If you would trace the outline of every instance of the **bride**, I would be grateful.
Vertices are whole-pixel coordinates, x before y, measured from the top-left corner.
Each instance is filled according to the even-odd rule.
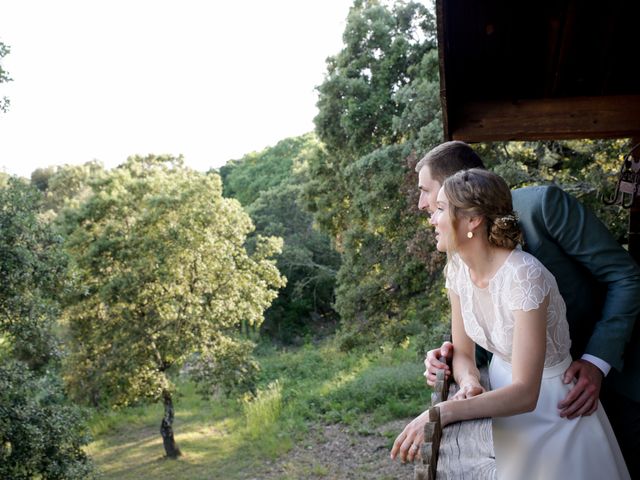
[[[442,424],[483,417],[493,417],[493,435],[498,479],[628,479],[629,475],[609,422],[600,404],[595,414],[569,420],[558,415],[557,406],[573,386],[562,382],[562,376],[571,362],[569,333],[565,305],[553,276],[536,258],[518,248],[522,237],[512,207],[510,190],[502,178],[486,170],[471,169],[459,172],[446,180],[438,194],[437,209],[430,220],[436,232],[437,250],[447,253],[446,281],[451,307],[453,344],[457,346],[453,361],[454,378],[461,388],[453,399],[439,404]],[[424,412],[410,423],[397,438],[391,452],[392,459],[399,455],[405,460],[408,451],[418,449],[421,440],[408,434],[428,422],[428,412]],[[479,373],[475,364],[475,342],[494,354],[488,371],[493,390],[485,392],[479,381]]]

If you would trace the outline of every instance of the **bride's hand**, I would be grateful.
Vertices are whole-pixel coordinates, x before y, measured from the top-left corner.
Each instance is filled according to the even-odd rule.
[[[473,397],[482,394],[485,390],[479,383],[473,382],[466,382],[461,384],[459,389],[451,399],[455,401]]]

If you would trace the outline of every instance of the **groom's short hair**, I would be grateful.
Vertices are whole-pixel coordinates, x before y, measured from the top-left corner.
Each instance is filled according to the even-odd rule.
[[[429,151],[416,165],[416,172],[420,172],[423,167],[428,166],[431,178],[443,184],[445,179],[459,171],[474,168],[485,168],[483,161],[473,149],[467,144],[461,141],[450,141],[441,144]]]

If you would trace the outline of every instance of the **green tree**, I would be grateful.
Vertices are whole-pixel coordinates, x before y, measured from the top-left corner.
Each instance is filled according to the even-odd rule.
[[[69,359],[71,385],[77,394],[89,395],[93,401],[107,400],[123,405],[145,399],[164,402],[161,432],[167,457],[177,457],[180,453],[173,436],[173,397],[175,390],[170,373],[196,354],[203,373],[196,380],[215,382],[222,386],[232,383],[247,385],[252,370],[245,342],[234,337],[240,322],[260,324],[263,314],[284,282],[271,257],[279,251],[282,242],[274,238],[258,238],[251,255],[244,247],[245,239],[254,226],[237,201],[222,198],[220,177],[216,174],[203,174],[185,168],[181,158],[148,156],[132,158],[91,185],[94,193],[74,212],[65,213],[64,220],[68,229],[68,249],[74,261],[74,284],[66,312],[71,334],[72,354]],[[242,368],[229,371],[216,366],[232,356],[239,351]],[[222,373],[231,379],[219,378]]]
[[[323,329],[335,322],[335,313],[333,309],[335,277],[339,262],[339,256],[332,247],[330,238],[313,226],[313,217],[300,206],[300,198],[303,185],[306,181],[307,160],[320,146],[314,133],[300,136],[283,140],[276,145],[228,163],[220,169],[226,195],[240,200],[256,226],[255,235],[280,236],[284,240],[283,252],[278,258],[278,268],[288,279],[287,286],[280,290],[277,298],[266,312],[261,332],[286,343],[290,343],[312,330]]]
[[[0,367],[0,478],[18,480],[42,479],[47,480],[85,480],[94,477],[94,467],[82,448],[89,440],[84,414],[77,408],[67,404],[59,377],[50,373],[39,376],[18,361],[4,361]]]
[[[62,240],[42,218],[42,194],[22,180],[16,177],[10,177],[6,186],[0,189],[0,275],[3,280],[0,284],[0,331],[9,337],[12,356],[27,363],[33,369],[39,369],[47,365],[57,353],[55,337],[52,331],[58,315],[58,305],[56,299],[63,286],[62,281],[66,267],[66,258],[62,251]]]
[[[31,184],[40,191],[43,192],[48,188],[48,183],[51,176],[55,173],[56,167],[51,166],[44,168],[38,168],[31,173]]]
[[[435,48],[435,18],[424,5],[416,2],[398,2],[390,8],[375,0],[358,0],[350,10],[343,38],[345,44],[341,52],[327,60],[326,80],[318,87],[319,97],[318,104],[319,112],[315,120],[318,135],[331,151],[342,151],[351,156],[359,157],[385,145],[396,143],[399,139],[398,132],[393,128],[394,118],[402,114],[402,106],[395,97],[395,93],[409,85],[415,76],[415,66],[420,64],[425,54]]]
[[[51,166],[34,170],[31,175],[31,184],[45,194],[44,209],[49,212],[49,216],[53,218],[63,211],[63,207],[76,208],[91,193],[90,183],[94,181],[98,181],[105,172],[104,167],[101,162],[95,160],[79,165],[73,165]]]
[[[42,194],[18,177],[9,177],[6,184],[0,187],[0,275],[3,280],[0,284],[0,478],[23,479],[85,479],[91,476],[92,464],[81,449],[88,441],[84,419],[79,409],[69,404],[62,389],[58,363],[60,351],[58,341],[55,334],[59,308],[56,300],[62,289],[67,260],[61,249],[61,238],[54,233],[49,223],[42,219]]]
[[[342,255],[342,265],[337,276],[336,307],[342,318],[343,346],[348,347],[384,336],[399,340],[423,327],[437,313],[439,303],[428,302],[424,291],[434,280],[439,262],[432,254],[433,242],[425,233],[426,221],[418,216],[415,207],[417,178],[413,169],[416,160],[414,152],[429,148],[441,141],[438,72],[434,17],[425,6],[415,2],[397,3],[389,8],[376,1],[355,2],[349,14],[343,38],[345,46],[338,54],[327,61],[326,79],[319,87],[318,115],[315,120],[317,134],[325,146],[309,159],[309,179],[304,191],[305,207],[312,211],[317,222],[333,236]],[[434,315],[424,314],[430,304]]]
[[[0,97],[0,111],[5,112],[7,111],[10,105],[10,100],[5,96]],[[3,69],[0,63],[0,84],[11,81],[13,80],[9,76],[7,71]],[[2,42],[0,42],[0,60],[10,53],[10,47]]]
[[[301,184],[285,183],[279,187],[270,189],[260,193],[257,198],[247,209],[256,226],[256,231],[263,235],[275,235],[283,238],[284,244],[282,253],[278,258],[278,268],[288,279],[287,286],[280,290],[279,295],[265,314],[265,321],[262,330],[272,337],[290,343],[312,330],[318,331],[332,324],[336,316],[333,308],[335,279],[340,260],[338,254],[332,247],[328,236],[314,228],[312,216],[299,206]]]
[[[230,161],[219,169],[219,173],[222,179],[224,187],[224,196],[237,199],[244,206],[248,206],[253,203],[261,192],[278,187],[291,181],[296,167],[302,160],[318,143],[315,135],[310,133],[297,137],[288,138],[278,142],[275,146],[266,148],[260,152],[252,152],[239,159]]]

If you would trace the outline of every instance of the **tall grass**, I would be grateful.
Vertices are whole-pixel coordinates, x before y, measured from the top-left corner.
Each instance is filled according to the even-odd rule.
[[[334,343],[328,342],[318,347],[309,345],[294,351],[282,351],[265,355],[261,359],[265,385],[277,379],[282,385],[283,414],[280,423],[294,431],[305,430],[304,426],[308,421],[339,422],[353,424],[362,423],[365,419],[376,424],[395,418],[411,416],[422,410],[429,400],[430,391],[426,387],[422,373],[424,369],[421,358],[409,342],[403,347],[382,347],[375,351],[342,352]]]
[[[95,415],[92,424],[95,441],[88,450],[103,470],[105,479],[185,479],[194,480],[220,478],[232,480],[256,477],[251,472],[259,471],[267,461],[272,461],[287,453],[295,442],[305,438],[314,423],[346,423],[363,430],[394,418],[413,416],[421,411],[429,400],[430,392],[425,386],[421,356],[409,340],[402,347],[384,346],[376,350],[344,352],[339,349],[336,342],[327,341],[319,345],[310,344],[294,350],[279,349],[271,345],[261,345],[258,355],[262,370],[256,396],[238,399],[214,398],[204,399],[197,394],[195,387],[188,379],[175,379],[180,394],[176,396],[176,440],[184,454],[178,462],[163,462],[163,448],[158,430],[163,408],[159,405],[140,406],[114,412],[105,412]]]
[[[280,416],[282,408],[282,388],[279,381],[277,380],[268,385],[264,390],[259,390],[255,397],[245,397],[244,402],[244,413],[246,420],[246,427],[249,437],[256,438],[268,431],[273,429]]]

